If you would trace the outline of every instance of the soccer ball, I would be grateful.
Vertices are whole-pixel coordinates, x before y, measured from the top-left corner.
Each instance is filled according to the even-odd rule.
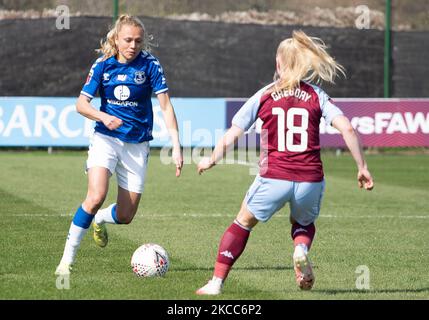
[[[133,254],[131,260],[131,266],[134,273],[139,277],[147,277],[164,276],[168,270],[169,266],[169,260],[168,255],[165,249],[159,245],[151,243],[147,243],[149,244],[144,244],[137,248]]]

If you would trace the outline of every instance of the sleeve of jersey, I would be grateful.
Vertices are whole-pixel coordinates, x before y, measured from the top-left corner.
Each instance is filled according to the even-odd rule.
[[[96,60],[96,61],[92,66],[90,70],[85,83],[81,91],[81,93],[91,99],[95,96],[99,87],[102,78],[103,68],[103,64],[101,60],[101,58],[100,58]]]
[[[239,110],[235,115],[232,120],[232,124],[240,128],[245,131],[249,130],[249,129],[254,123],[258,117],[258,111],[260,106],[260,102],[262,94],[262,90],[260,90],[250,98],[247,101]]]
[[[332,99],[329,98],[325,103],[323,107],[322,108],[322,114],[325,119],[326,123],[327,123],[330,125],[331,125],[334,118],[340,115],[343,115],[343,112],[334,104],[333,103]]]
[[[320,107],[322,111],[322,115],[329,126],[332,122],[335,117],[339,115],[343,115],[343,112],[334,104],[332,100],[324,91],[319,88],[318,87],[316,91],[319,97]]]
[[[150,71],[150,75],[151,83],[153,90],[156,95],[164,92],[168,91],[168,87],[166,83],[166,79],[164,75],[163,69],[161,65],[158,60],[152,60],[151,62]]]

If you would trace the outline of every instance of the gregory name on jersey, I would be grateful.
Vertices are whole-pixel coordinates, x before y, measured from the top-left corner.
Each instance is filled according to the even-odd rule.
[[[293,96],[297,98],[306,102],[311,98],[311,94],[308,93],[298,88],[294,89],[296,90],[283,89],[285,90],[276,91],[271,93],[271,96],[274,101],[277,101],[284,97],[288,97]]]

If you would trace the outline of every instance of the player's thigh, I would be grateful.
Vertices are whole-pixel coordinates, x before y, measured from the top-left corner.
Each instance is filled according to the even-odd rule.
[[[120,148],[120,143],[117,139],[101,134],[95,131],[91,138],[90,144],[88,152],[88,157],[86,163],[86,171],[94,167],[100,167],[107,168],[112,175],[115,171],[118,160],[118,152]]]
[[[99,167],[93,167],[89,169],[87,173],[88,177],[88,192],[94,194],[98,193],[106,195],[108,190],[109,184],[109,179],[111,175],[108,169],[107,168]]]
[[[295,221],[304,226],[308,225],[314,222],[317,218],[319,216],[321,204],[324,192],[325,186],[325,182],[324,180],[320,182],[296,182],[293,194],[290,201],[291,219],[293,221]]]
[[[249,211],[254,215],[257,220],[265,222],[271,218],[273,214],[274,214],[284,206],[287,201],[289,201],[291,195],[292,195],[294,183],[290,181],[277,179],[263,178],[258,175],[249,189],[245,197],[245,202]]]
[[[116,170],[117,178],[119,187],[134,193],[143,193],[150,150],[148,141],[143,143],[135,144],[126,143],[124,146],[117,165]]]

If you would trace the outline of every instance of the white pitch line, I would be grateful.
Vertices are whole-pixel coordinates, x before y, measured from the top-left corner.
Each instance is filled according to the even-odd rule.
[[[338,219],[347,219],[351,218],[356,219],[429,219],[429,214],[427,215],[400,215],[396,216],[392,215],[346,215],[320,215],[319,218]],[[153,219],[178,218],[186,217],[195,218],[220,218],[224,217],[229,218],[234,218],[235,215],[219,213],[207,214],[182,213],[180,214],[146,214],[137,214],[135,218],[155,218]],[[57,215],[53,214],[37,214],[39,213],[29,214],[23,213],[21,214],[8,214],[2,216],[13,217],[52,217],[56,218],[61,217],[73,217],[75,214],[61,214]],[[274,215],[273,218],[285,218],[289,219],[288,215]]]
[[[254,167],[252,166],[257,167],[258,167],[258,164],[256,163],[252,163],[245,161],[237,160],[234,164],[249,166]]]
[[[429,215],[425,215],[421,216],[417,215],[401,215],[397,216],[391,215],[356,215],[349,215],[345,216],[337,215],[320,215],[321,218],[363,218],[368,219],[366,218],[375,219],[384,218],[382,219],[388,218],[392,218],[411,219],[429,219]]]

